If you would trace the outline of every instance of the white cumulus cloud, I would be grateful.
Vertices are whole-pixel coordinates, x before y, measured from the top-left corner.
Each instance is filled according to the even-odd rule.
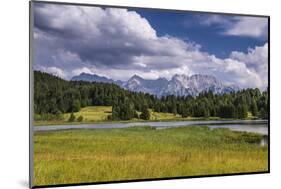
[[[265,17],[240,16],[214,15],[201,15],[199,18],[202,25],[210,26],[212,25],[216,25],[222,29],[221,34],[226,35],[238,36],[242,36],[256,38],[266,38],[268,34],[267,35],[268,29],[268,19]]]
[[[241,87],[258,87],[263,88],[267,86],[267,43],[260,47],[255,47],[245,52],[232,52],[229,58],[221,59],[207,52],[203,52],[198,44],[184,41],[183,40],[169,35],[163,36],[158,36],[156,31],[145,18],[141,17],[137,12],[124,9],[74,6],[52,5],[49,4],[44,6],[39,3],[35,8],[35,68],[61,76],[61,77],[69,79],[73,76],[83,72],[92,73],[114,79],[126,80],[133,75],[137,74],[145,78],[154,79],[160,77],[165,77],[169,79],[175,74],[208,74],[213,75],[225,82],[231,84],[235,84]],[[216,22],[221,18],[214,18],[209,24]],[[232,29],[232,33],[236,33],[233,27]],[[260,33],[255,31],[257,36]],[[230,22],[226,19],[225,23]],[[234,23],[238,24],[239,20]]]

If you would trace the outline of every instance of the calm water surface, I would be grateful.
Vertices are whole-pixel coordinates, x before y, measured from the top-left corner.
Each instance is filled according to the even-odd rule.
[[[75,129],[101,129],[122,128],[126,128],[136,126],[146,126],[157,127],[157,129],[161,129],[174,127],[185,126],[207,126],[211,128],[229,128],[230,130],[239,131],[251,132],[258,133],[264,135],[268,135],[268,120],[235,120],[219,121],[213,120],[215,121],[172,121],[150,122],[144,122],[122,123],[104,123],[92,124],[70,125],[62,125],[40,126],[35,126],[33,131],[52,131],[56,130]]]

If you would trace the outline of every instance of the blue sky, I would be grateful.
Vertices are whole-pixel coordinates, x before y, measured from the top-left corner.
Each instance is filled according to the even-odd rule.
[[[265,89],[268,84],[268,47],[267,38],[268,18],[201,13],[166,11],[147,9],[132,9],[89,7],[68,5],[34,3],[34,60],[35,58],[34,69],[50,73],[68,79],[83,72],[95,74],[117,80],[126,80],[136,74],[146,79],[156,79],[160,77],[170,79],[176,74],[192,75],[197,74],[204,74],[214,76],[226,84],[234,84],[242,88],[255,87]]]
[[[232,51],[236,51],[247,52],[248,48],[256,46],[260,46],[267,42],[267,32],[265,35],[257,37],[248,36],[244,36],[224,35],[220,33],[224,30],[223,29],[220,23],[214,24],[202,24],[200,19],[204,19],[215,15],[208,13],[186,12],[179,11],[177,12],[173,11],[161,10],[158,11],[147,9],[136,10],[138,9],[134,10],[147,19],[160,36],[167,35],[175,36],[185,40],[193,41],[202,46],[202,50],[213,54],[220,58],[227,58]],[[234,15],[228,15],[216,14],[223,19],[233,19]],[[244,16],[236,16],[238,20]]]

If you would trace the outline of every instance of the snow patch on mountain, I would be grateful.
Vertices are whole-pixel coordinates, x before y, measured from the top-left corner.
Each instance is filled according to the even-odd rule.
[[[117,81],[100,76],[90,74],[82,73],[78,76],[74,76],[71,80],[79,80],[93,82],[113,83],[118,85],[123,88],[131,91],[147,93],[155,95],[159,97],[164,96],[170,95],[181,96],[189,96],[187,95],[196,96],[200,94],[198,93],[211,91],[215,94],[221,94],[228,93],[239,90],[239,87],[232,85],[226,85],[224,84],[214,76],[208,75],[197,74],[190,76],[183,74],[177,74],[173,76],[171,80],[167,80],[166,78],[160,78],[153,80],[143,78],[137,75],[132,76],[129,80],[124,82],[119,80]]]

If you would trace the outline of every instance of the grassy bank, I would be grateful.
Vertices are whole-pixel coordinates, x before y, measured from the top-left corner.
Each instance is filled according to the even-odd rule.
[[[47,132],[41,132],[35,133],[34,142],[34,153],[35,185],[41,185],[88,182],[120,180],[185,176],[247,172],[266,171],[268,167],[267,162],[268,147],[260,147],[257,143],[261,136],[254,134],[249,134],[241,132],[234,132],[227,129],[216,129],[212,130],[207,127],[197,127],[183,127],[159,130],[149,127],[139,127],[120,129],[94,130],[79,130]]]
[[[79,112],[74,113],[75,117],[77,118],[80,116],[84,117],[82,122],[75,121],[73,122],[69,122],[68,120],[70,116],[70,113],[63,114],[63,119],[61,120],[47,121],[34,121],[34,125],[36,126],[45,125],[54,125],[75,124],[80,124],[95,123],[114,122],[112,123],[119,122],[145,122],[146,120],[138,119],[134,119],[126,121],[125,120],[117,121],[108,120],[107,117],[112,114],[112,107],[110,106],[90,106],[82,108]],[[190,117],[182,118],[181,115],[177,114],[159,112],[155,112],[151,110],[150,111],[150,120],[146,121],[177,121],[198,120],[228,120],[217,117]],[[248,119],[253,119],[256,117],[254,117],[249,113]]]

